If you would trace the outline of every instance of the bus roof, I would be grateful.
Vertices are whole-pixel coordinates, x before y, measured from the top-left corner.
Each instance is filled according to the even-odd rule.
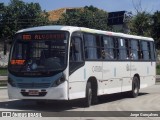
[[[34,31],[45,30],[59,30],[70,31],[71,32],[72,31],[76,31],[81,29],[79,27],[69,26],[53,25],[50,26],[43,26],[35,27],[24,29],[18,31],[17,33],[24,32]]]
[[[62,30],[72,32],[77,31],[81,31],[91,33],[102,34],[112,36],[127,38],[143,40],[153,41],[153,38],[148,37],[144,37],[140,36],[127,34],[115,32],[107,31],[105,31],[93,29],[83,27],[69,26],[55,25],[51,25],[53,26],[45,26],[35,27],[24,29],[18,31],[17,33],[26,32],[32,31],[47,30]]]
[[[84,27],[80,27],[81,29],[81,31],[92,33],[104,34],[105,35],[113,36],[127,38],[136,39],[143,40],[154,41],[153,38],[149,37],[145,37],[141,36],[133,35],[121,33],[116,32],[106,31],[99,30],[86,28]]]

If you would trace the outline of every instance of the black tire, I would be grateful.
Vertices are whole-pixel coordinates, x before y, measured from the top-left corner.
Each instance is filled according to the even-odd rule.
[[[134,76],[132,83],[132,90],[129,92],[129,96],[133,98],[136,98],[138,96],[139,92],[139,87],[140,89],[139,85],[139,81],[138,77]]]
[[[86,86],[86,96],[84,101],[84,105],[86,105],[83,107],[90,107],[91,106],[92,100],[92,92],[91,83],[89,81]]]
[[[92,104],[95,105],[99,102],[98,101],[97,90],[96,88],[92,88]],[[93,86],[96,87],[98,86]]]

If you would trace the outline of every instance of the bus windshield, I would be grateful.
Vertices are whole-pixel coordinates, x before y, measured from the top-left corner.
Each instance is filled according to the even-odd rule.
[[[38,32],[24,33],[18,34],[17,33],[15,42],[13,46],[13,50],[11,54],[9,65],[9,70],[12,72],[19,74],[21,74],[33,76],[38,75],[51,74],[51,72],[64,70],[67,64],[67,50],[68,32],[61,32],[63,31],[57,32],[52,32],[54,31],[50,32],[46,32],[48,33],[42,32]]]

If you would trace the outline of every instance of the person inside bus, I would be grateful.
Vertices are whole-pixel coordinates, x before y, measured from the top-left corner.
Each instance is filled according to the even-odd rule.
[[[49,55],[48,51],[42,50],[41,53],[40,59],[41,63],[40,61],[41,65],[43,65],[48,68],[57,68],[57,69],[61,66],[60,63],[60,59],[57,57],[56,57],[55,53],[54,56],[50,55]]]
[[[136,51],[132,51],[130,54],[130,59],[133,60],[137,60],[138,58],[138,53]],[[136,53],[137,53],[137,54],[136,55]]]
[[[106,58],[109,59],[114,59],[113,54],[110,50],[107,52],[105,52]]]

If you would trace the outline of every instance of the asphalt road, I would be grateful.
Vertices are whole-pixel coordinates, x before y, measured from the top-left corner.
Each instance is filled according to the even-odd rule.
[[[0,111],[26,111],[45,112],[54,112],[73,111],[121,111],[160,111],[160,84],[158,85],[159,84],[143,89],[140,90],[140,95],[136,98],[130,98],[125,96],[125,94],[120,94],[122,93],[109,95],[101,96],[99,98],[99,103],[88,108],[84,108],[81,102],[81,100],[63,101],[50,101],[46,104],[38,105],[35,102],[31,101],[13,100],[9,100],[7,94],[7,89],[0,89]],[[127,120],[133,120],[137,118],[127,118],[119,117],[121,118],[111,117],[97,117],[99,118],[91,117],[74,117],[70,118],[62,117],[56,117],[54,119],[59,120],[67,119],[80,120],[82,119],[87,120],[94,120],[101,119],[105,120],[108,119],[115,120],[117,119],[122,120],[126,119]],[[140,117],[142,118],[138,118],[138,120],[155,119],[160,119],[158,118],[148,118]],[[37,118],[38,120],[43,119],[52,119],[54,118],[49,117],[51,118]]]

